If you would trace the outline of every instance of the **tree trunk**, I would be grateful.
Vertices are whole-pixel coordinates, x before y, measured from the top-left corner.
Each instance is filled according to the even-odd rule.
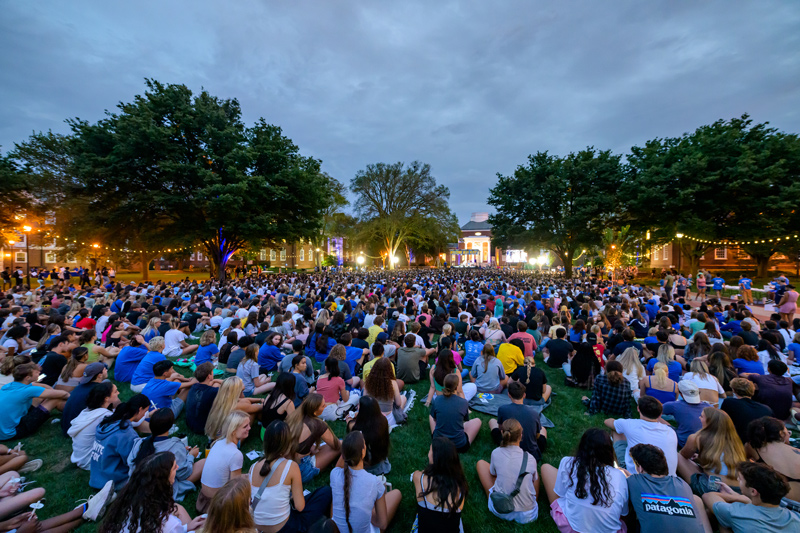
[[[562,262],[564,267],[565,275],[568,279],[572,279],[573,273],[572,269],[573,261],[574,250],[567,250],[565,251],[553,250]]]
[[[222,229],[218,229],[215,237],[204,244],[207,254],[210,259],[212,276],[218,279],[222,284],[226,278],[225,268],[232,255],[241,247],[243,243],[235,239],[224,236]]]
[[[756,263],[757,273],[757,277],[766,277],[768,274],[770,260],[773,254],[768,255],[766,254],[755,254],[750,256],[752,257]]]
[[[149,281],[149,264],[150,260],[148,254],[145,252],[140,252],[140,261],[141,263],[140,270],[143,281]]]

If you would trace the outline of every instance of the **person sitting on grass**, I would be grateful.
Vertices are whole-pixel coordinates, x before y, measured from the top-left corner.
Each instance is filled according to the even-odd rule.
[[[207,512],[207,516],[203,526],[204,532],[229,531],[236,533],[251,533],[257,531],[253,515],[250,506],[252,489],[249,481],[243,476],[230,479],[217,493],[211,501]]]
[[[0,412],[0,440],[21,439],[33,435],[49,418],[53,410],[63,411],[66,401],[69,397],[69,392],[57,390],[38,382],[40,373],[39,366],[33,362],[16,366],[13,371],[14,381],[0,388],[0,405],[4,406]]]
[[[606,373],[598,376],[594,382],[594,387],[591,399],[582,396],[582,402],[589,406],[585,415],[593,415],[600,412],[613,417],[628,418],[632,415],[630,382],[623,375],[623,366],[619,361],[613,360],[606,363]]]
[[[462,384],[461,376],[454,361],[452,351],[448,349],[443,349],[438,354],[436,362],[428,371],[430,383],[429,389],[425,404],[426,406],[430,406],[435,397],[442,392],[444,385],[444,378],[448,375],[452,374],[457,376],[457,386],[456,391],[459,396],[469,401],[477,394],[477,386],[473,383]]]
[[[395,411],[403,411],[406,405],[407,398],[400,393],[396,379],[394,378],[393,367],[389,359],[381,358],[377,362],[373,367],[367,378],[364,381],[364,394],[370,396],[377,400],[381,411],[386,418],[390,426],[394,426],[405,421],[403,420],[396,420],[394,415]]]
[[[387,490],[382,480],[364,469],[364,458],[367,452],[367,447],[361,431],[354,431],[346,435],[342,445],[342,454],[336,466],[331,472],[330,483],[332,494],[332,517],[340,531],[361,532],[387,529],[399,507],[401,499],[400,489]]]
[[[631,448],[631,455],[635,469],[634,473],[627,477],[630,506],[639,524],[641,533],[662,533],[668,531],[679,531],[683,533],[711,533],[712,529],[702,500],[692,493],[691,487],[682,479],[668,475],[668,467],[663,451],[653,445],[639,444]]]
[[[562,458],[557,469],[551,465],[545,463],[541,468],[541,479],[550,503],[551,515],[561,533],[587,532],[596,533],[610,533],[625,532],[625,527],[621,517],[628,514],[628,489],[625,476],[621,471],[614,467],[615,451],[608,433],[601,428],[590,428],[584,432],[580,440],[575,456]]]
[[[185,413],[185,417],[187,426],[192,433],[199,434],[204,433],[206,423],[216,397],[222,384],[222,380],[213,378],[213,373],[215,366],[211,361],[198,365],[194,373],[197,382],[190,387],[186,402]]]
[[[189,388],[197,382],[196,378],[187,379],[174,370],[172,361],[164,360],[166,361],[160,361],[153,366],[154,377],[147,383],[142,392],[145,395],[150,399],[157,408],[171,408],[175,414],[176,417],[180,415],[188,395]]]
[[[417,502],[417,523],[419,531],[434,531],[440,533],[460,533],[463,529],[461,515],[469,489],[459,456],[454,444],[446,437],[433,438],[428,457],[428,464],[423,471],[416,471],[411,475]]]
[[[755,388],[752,382],[745,378],[734,378],[730,383],[733,395],[723,400],[720,409],[728,414],[732,420],[741,441],[746,443],[748,439],[748,426],[753,421],[766,416],[774,416],[771,408],[752,399],[755,391]]]
[[[110,410],[119,400],[119,392],[116,386],[110,382],[103,382],[98,384],[89,392],[86,408],[76,417],[72,421],[67,435],[72,438],[72,453],[69,460],[83,470],[88,470],[90,465],[90,456],[95,440],[97,427],[102,420],[114,413]]]
[[[197,512],[204,513],[207,509],[211,499],[222,486],[230,479],[241,475],[244,457],[238,446],[239,442],[247,438],[251,430],[250,419],[247,413],[240,411],[233,411],[226,419],[221,432],[221,436],[212,444],[201,473],[201,489],[196,502]]]
[[[131,339],[130,343],[121,350],[116,358],[114,369],[114,379],[117,381],[130,383],[137,366],[148,353],[148,346],[144,338],[140,335],[136,335]]]
[[[266,427],[263,443],[264,458],[256,463],[250,468],[248,493],[253,495],[254,506],[252,512],[259,531],[266,533],[289,531],[302,533],[308,531],[312,525],[328,514],[332,498],[330,486],[320,487],[306,497],[304,493],[300,470],[294,459],[295,444],[289,426],[283,421],[275,420]],[[209,509],[209,521],[214,507],[214,499]]]
[[[709,492],[703,495],[703,500],[707,508],[716,519],[721,533],[750,533],[754,532],[765,533],[783,533],[800,531],[800,515],[780,506],[782,498],[789,492],[789,485],[784,477],[769,466],[756,463],[744,462],[737,466],[739,486],[742,494],[737,493],[726,484],[720,483],[720,492]]]
[[[630,448],[639,443],[655,445],[664,451],[669,467],[670,475],[675,475],[678,463],[677,437],[671,426],[659,422],[663,408],[661,402],[651,396],[642,396],[638,402],[639,419],[616,419],[610,418],[605,420],[605,426],[613,431],[614,448],[619,466],[626,469],[628,464],[632,464],[629,452]]]
[[[520,447],[523,437],[523,428],[516,419],[506,419],[501,425],[499,431],[501,435],[500,447],[492,451],[490,464],[483,460],[478,461],[476,468],[480,480],[488,499],[488,508],[498,518],[523,524],[533,522],[538,516],[537,496],[539,483],[536,458]],[[496,510],[491,497],[495,490],[510,496],[518,486],[520,491],[513,498],[514,507],[513,511],[503,514]],[[520,484],[519,477],[523,477]]]
[[[545,405],[549,399],[552,392],[551,386],[547,384],[547,378],[544,372],[535,366],[535,361],[533,357],[526,357],[523,365],[518,367],[510,377],[509,375],[510,380],[522,383],[525,387],[526,392],[524,402],[527,405]]]
[[[149,425],[143,421],[150,407],[150,401],[144,394],[137,394],[128,401],[118,405],[112,415],[103,419],[97,427],[95,440],[90,457],[90,475],[89,484],[92,488],[101,489],[111,480],[114,484],[115,490],[120,489],[127,482],[129,475],[127,460],[134,442],[138,435],[133,426],[138,423],[141,430],[145,426],[149,432]]]
[[[341,442],[326,423],[319,418],[325,408],[325,401],[319,393],[311,393],[300,406],[287,416],[286,421],[292,431],[293,439],[297,444],[295,460],[299,465],[304,483],[312,479],[339,457],[341,448]],[[324,442],[325,446],[320,445]]]
[[[260,417],[262,437],[265,429],[272,421],[276,420],[285,421],[288,415],[294,411],[294,401],[295,375],[291,373],[280,373],[277,378],[275,387],[264,401]]]
[[[786,427],[784,423],[772,417],[763,417],[751,422],[748,427],[748,438],[745,448],[748,459],[752,461],[770,466],[786,478],[790,486],[790,491],[786,497],[796,502],[800,502],[800,464],[797,449],[788,442],[792,434]]]
[[[304,354],[302,341],[296,340],[291,342],[292,349],[292,353],[284,356],[279,366],[278,371],[288,373],[292,371],[292,362],[295,356]],[[303,377],[309,386],[315,382],[315,375],[313,363],[310,357],[306,356],[306,371]]]
[[[182,321],[178,318],[172,318],[169,323],[170,328],[164,335],[164,340],[165,344],[164,351],[164,356],[175,359],[182,357],[186,357],[198,350],[199,346],[198,344],[189,345],[186,341],[190,334],[188,322]]]
[[[429,418],[430,428],[434,438],[441,436],[448,438],[453,441],[459,453],[464,453],[468,451],[472,442],[478,436],[482,421],[478,418],[469,420],[469,403],[463,396],[458,394],[460,382],[460,374],[449,373],[444,377],[442,390],[442,394],[437,395],[431,406]],[[449,350],[444,350],[440,353],[449,352]]]
[[[216,343],[217,341],[216,332],[212,329],[208,329],[200,336],[199,343],[199,347],[196,352],[194,364],[198,366],[206,362],[216,363],[217,354],[219,353],[219,348]]]
[[[504,421],[511,419],[518,421],[523,429],[523,436],[521,445],[522,449],[533,456],[539,462],[547,444],[547,433],[540,423],[540,412],[530,406],[524,404],[525,388],[520,382],[510,382],[508,392],[511,403],[501,406],[498,410],[497,419],[490,419],[489,424],[492,438],[496,445],[500,445],[502,441],[502,435],[499,427],[503,425]]]
[[[202,515],[192,520],[184,507],[174,501],[172,488],[178,469],[175,457],[171,452],[160,452],[149,456],[135,469],[129,481],[110,506],[105,519],[98,530],[99,533],[157,532],[196,531],[202,526],[205,519]]]
[[[222,432],[230,414],[235,411],[241,411],[247,413],[253,426],[256,418],[263,408],[264,398],[245,398],[244,393],[244,384],[240,378],[233,376],[224,380],[214,400],[205,425],[205,431],[210,443],[222,437]]]
[[[391,465],[388,458],[390,443],[390,427],[388,421],[381,411],[378,401],[370,396],[362,396],[359,401],[358,410],[355,417],[349,414],[346,419],[347,431],[361,431],[367,446],[367,454],[364,459],[364,467],[367,472],[378,476],[388,474],[391,470]]]
[[[497,394],[501,393],[509,381],[504,369],[502,362],[496,357],[494,347],[488,343],[483,346],[481,353],[481,358],[475,361],[469,373],[470,380],[475,384],[478,392]]]
[[[157,362],[167,360],[162,352],[164,348],[164,337],[158,336],[151,339],[148,344],[149,351],[138,364],[132,375],[130,388],[133,393],[141,393],[144,388],[153,377],[153,367]]]
[[[261,373],[257,360],[258,356],[258,346],[254,343],[246,347],[244,351],[244,358],[240,361],[235,374],[243,381],[244,387],[244,395],[247,397],[265,394],[274,388],[275,384],[270,382],[270,377]]]

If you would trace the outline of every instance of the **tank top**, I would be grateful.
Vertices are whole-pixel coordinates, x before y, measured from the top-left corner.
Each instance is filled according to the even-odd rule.
[[[260,500],[253,512],[255,523],[259,525],[268,526],[278,525],[290,517],[291,485],[285,485],[284,482],[293,461],[280,458],[273,464],[273,469],[277,470],[284,462],[286,463],[281,475],[279,482],[275,485],[265,487]],[[257,493],[260,487],[253,484],[253,475],[255,464],[252,465],[249,473],[249,477],[251,485],[251,492],[253,496]]]
[[[425,532],[434,531],[438,533],[457,533],[463,531],[461,520],[461,514],[460,510],[452,514],[442,507],[437,507],[427,501],[427,498],[423,497],[422,500],[417,502],[418,522],[418,531]],[[425,490],[425,479],[423,473],[420,479],[420,484]]]
[[[646,395],[658,399],[662,404],[671,401],[675,401],[675,384],[673,383],[673,391],[664,391],[653,388],[652,389],[651,376],[648,376],[648,386],[645,391]]]
[[[285,421],[288,412],[284,411],[283,413],[278,413],[278,410],[289,400],[285,396],[284,399],[275,405],[271,407],[264,406],[262,410],[261,417],[261,422],[263,427],[266,428],[272,421],[276,420]]]

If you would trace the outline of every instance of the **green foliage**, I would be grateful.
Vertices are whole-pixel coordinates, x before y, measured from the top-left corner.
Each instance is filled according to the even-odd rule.
[[[15,216],[26,212],[32,205],[31,199],[26,193],[30,183],[28,175],[22,171],[13,159],[7,156],[0,156],[0,189],[2,193],[0,197],[0,245],[6,246],[9,239],[19,240],[16,234],[19,224]]]
[[[529,156],[527,164],[519,166],[511,177],[498,174],[498,183],[491,189],[488,203],[496,208],[496,213],[489,216],[494,244],[507,248],[520,247],[528,250],[542,246],[549,248],[561,259],[567,274],[571,276],[572,260],[577,250],[596,244],[600,240],[602,230],[615,211],[613,191],[623,178],[623,171],[619,156],[607,151],[597,151],[591,147],[562,158],[541,151]]]
[[[338,264],[338,259],[336,255],[330,254],[326,254],[322,263],[323,266],[331,267],[339,265]]]

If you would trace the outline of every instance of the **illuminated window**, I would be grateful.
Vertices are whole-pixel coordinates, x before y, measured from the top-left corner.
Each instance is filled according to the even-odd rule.
[[[276,261],[276,251],[273,249],[271,249],[270,252],[270,260],[272,261]]]
[[[15,255],[15,261],[18,263],[25,263],[27,258],[26,257],[26,252],[16,252]]]
[[[302,247],[300,250],[300,261],[305,261],[305,251]]]
[[[714,259],[717,260],[726,260],[727,258],[727,250],[726,246],[721,248],[715,248],[714,253]]]
[[[284,248],[285,249],[281,249],[280,256],[280,260],[282,261],[286,261],[286,249]]]
[[[259,260],[264,261],[265,261],[267,257],[267,253],[265,249],[261,249],[259,253]]]

